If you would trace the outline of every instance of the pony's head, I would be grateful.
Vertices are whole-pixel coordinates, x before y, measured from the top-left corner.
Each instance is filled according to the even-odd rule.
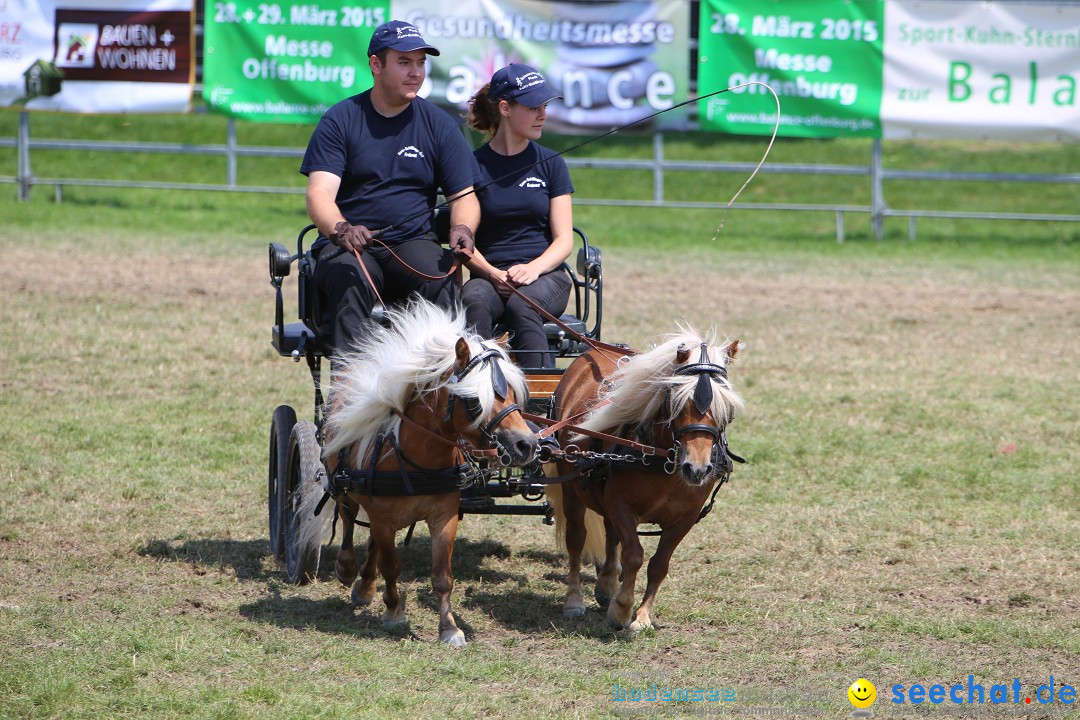
[[[727,377],[727,369],[738,353],[739,343],[736,339],[721,346],[688,328],[649,351],[630,357],[607,380],[609,404],[602,406],[583,424],[584,428],[609,432],[619,428],[649,434],[652,442],[659,442],[652,429],[665,429],[673,442],[673,455],[669,461],[668,470],[679,473],[689,485],[702,485],[731,471],[731,461],[726,448],[725,430],[737,411],[744,407],[743,401]]]
[[[692,485],[700,485],[710,480],[718,473],[725,475],[731,471],[731,460],[727,452],[725,432],[727,425],[733,420],[735,410],[743,407],[742,399],[734,390],[727,376],[727,368],[735,358],[740,344],[735,339],[722,348],[713,347],[711,356],[708,343],[702,340],[696,348],[684,342],[677,347],[673,377],[669,397],[671,407],[669,425],[675,441],[676,467],[685,480]],[[695,350],[700,354],[694,361]]]
[[[528,388],[522,371],[510,361],[504,344],[484,340],[467,330],[463,312],[444,310],[419,297],[387,311],[389,327],[375,326],[365,338],[362,346],[342,359],[343,369],[330,389],[331,407],[328,417],[324,457],[352,445],[354,458],[365,459],[380,434],[399,434],[402,414],[420,412],[427,429],[452,441],[462,438],[478,448],[499,447],[501,461],[516,465],[531,462],[536,448],[536,438],[524,420],[516,402],[525,402]]]
[[[446,419],[458,434],[476,447],[497,447],[500,451],[500,461],[505,465],[523,465],[532,461],[537,447],[537,437],[525,422],[517,401],[527,402],[527,386],[522,371],[509,360],[507,349],[509,336],[505,334],[494,342],[480,341],[460,336],[455,344],[455,365],[447,383],[448,395]]]

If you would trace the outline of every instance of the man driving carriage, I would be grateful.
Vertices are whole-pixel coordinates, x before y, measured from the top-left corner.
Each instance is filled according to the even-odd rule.
[[[312,247],[316,262],[314,281],[319,318],[335,357],[356,347],[366,332],[372,309],[380,298],[395,302],[415,292],[445,309],[459,302],[459,279],[450,273],[455,253],[471,256],[480,210],[473,188],[478,172],[471,148],[452,117],[417,95],[425,79],[427,55],[440,55],[412,24],[392,20],[376,28],[368,47],[368,60],[374,87],[336,104],[325,113],[311,136],[300,170],[308,179],[306,198],[308,214],[323,236]],[[432,212],[439,189],[450,201],[449,251],[440,245],[433,230]],[[424,278],[407,269],[394,255],[416,270],[437,279]]]

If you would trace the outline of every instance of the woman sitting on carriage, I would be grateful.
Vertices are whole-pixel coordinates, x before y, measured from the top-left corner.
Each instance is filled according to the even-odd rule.
[[[512,332],[511,346],[520,365],[531,367],[553,367],[542,315],[511,290],[512,286],[552,315],[559,317],[567,306],[572,281],[559,268],[572,251],[573,241],[571,194],[574,190],[564,160],[534,141],[541,136],[548,101],[558,97],[538,71],[523,64],[511,64],[497,71],[483,88],[470,99],[469,126],[486,134],[489,141],[474,152],[482,174],[477,193],[481,208],[481,223],[476,234],[476,252],[467,264],[472,274],[461,293],[468,323],[480,336],[491,337],[499,323]]]

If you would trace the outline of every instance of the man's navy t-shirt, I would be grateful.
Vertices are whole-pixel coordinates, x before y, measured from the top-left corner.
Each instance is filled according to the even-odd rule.
[[[305,176],[314,171],[327,171],[342,178],[336,201],[344,217],[352,224],[361,224],[373,229],[395,226],[379,239],[390,244],[422,235],[432,230],[432,210],[436,205],[437,187],[449,196],[475,184],[477,171],[470,147],[459,128],[447,113],[421,98],[414,99],[404,111],[391,118],[384,117],[373,108],[369,90],[333,105],[322,117],[311,137],[300,170]]]
[[[477,193],[482,209],[481,222],[476,234],[476,245],[490,264],[504,270],[514,265],[529,262],[543,253],[552,241],[549,216],[551,198],[572,193],[574,189],[564,160],[548,149],[531,141],[525,150],[513,156],[499,155],[487,143],[474,152],[482,174]]]

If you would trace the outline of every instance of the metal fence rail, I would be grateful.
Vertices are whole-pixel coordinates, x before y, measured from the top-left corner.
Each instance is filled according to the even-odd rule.
[[[0,147],[17,148],[17,175],[0,177],[0,183],[16,183],[19,200],[26,201],[33,186],[53,186],[55,202],[61,202],[64,186],[78,186],[288,194],[303,194],[304,188],[250,185],[237,183],[237,160],[243,157],[278,158],[303,158],[304,148],[240,145],[237,141],[235,121],[229,119],[225,143],[220,145],[179,143],[38,139],[30,135],[30,113],[24,111],[19,114],[17,137],[0,138]],[[935,210],[898,210],[889,208],[884,197],[883,183],[888,180],[1024,182],[1080,185],[1080,173],[1053,174],[1041,173],[981,173],[938,171],[890,170],[884,166],[881,140],[874,139],[868,165],[795,164],[767,163],[759,172],[825,176],[865,176],[870,178],[871,203],[867,206],[836,203],[735,203],[731,209],[746,210],[833,212],[835,216],[837,242],[844,241],[844,215],[850,213],[870,215],[875,238],[882,239],[885,217],[908,217],[910,237],[915,237],[917,218],[1024,220],[1080,222],[1080,214],[1062,214]],[[32,171],[31,150],[92,151],[123,153],[161,153],[226,157],[226,179],[222,184],[62,177],[37,177]],[[565,158],[569,167],[617,170],[647,170],[653,173],[652,199],[647,201],[597,198],[575,198],[575,204],[605,206],[715,209],[729,207],[726,203],[670,200],[665,197],[665,173],[681,171],[751,173],[757,163],[671,160],[664,159],[664,136],[660,133],[654,133],[651,159],[611,159]]]

